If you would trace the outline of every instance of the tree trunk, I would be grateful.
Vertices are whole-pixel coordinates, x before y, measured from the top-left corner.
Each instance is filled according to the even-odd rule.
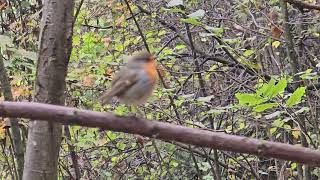
[[[37,70],[34,93],[34,101],[59,105],[64,105],[65,80],[67,72],[67,67],[72,47],[72,33],[73,15],[74,1],[70,0],[66,0],[62,1],[58,0],[43,0],[43,13],[41,21],[41,26],[39,54],[39,58],[37,66]],[[57,173],[58,159],[61,135],[61,124],[36,120],[29,123],[29,128],[23,179],[28,180],[40,180],[44,179],[49,180],[53,180],[57,179]]]

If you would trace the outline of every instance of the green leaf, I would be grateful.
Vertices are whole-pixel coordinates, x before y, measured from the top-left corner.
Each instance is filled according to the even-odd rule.
[[[202,9],[200,9],[188,15],[188,17],[196,19],[200,19],[200,18],[204,17],[205,13],[206,12]]]
[[[229,46],[223,45],[216,44],[218,45],[214,46],[218,49],[225,48]]]
[[[256,95],[256,94],[241,93],[237,93],[236,96],[236,97],[239,101],[240,105],[246,105],[248,104],[250,106],[254,106],[262,103],[266,101],[266,100],[261,97]]]
[[[267,97],[272,98],[278,95],[282,92],[284,91],[287,86],[287,83],[286,79],[283,79],[279,80],[277,84],[269,89],[268,90],[265,94]]]
[[[117,106],[114,112],[118,115],[124,115],[128,113],[128,108],[124,105],[121,105]]]
[[[160,9],[168,12],[176,13],[180,13],[185,14],[185,11],[179,8],[173,7],[172,8],[168,9],[170,8],[162,8]]]
[[[176,6],[183,5],[183,0],[171,0],[168,4],[167,2],[167,7],[172,7]]]
[[[117,137],[116,133],[115,133],[111,131],[107,131],[107,136],[110,140],[111,141],[115,140]]]
[[[276,48],[280,46],[281,42],[279,41],[274,41],[273,43],[272,41],[272,46]]]
[[[255,111],[258,112],[262,112],[268,109],[275,107],[279,106],[278,105],[277,103],[264,103],[266,104],[261,104],[255,107],[254,108]]]
[[[243,122],[242,121],[239,125],[238,131],[239,130],[241,130],[245,128],[246,126],[247,125]]]
[[[257,90],[257,95],[261,95],[266,96],[266,95],[275,84],[275,80],[273,79],[271,79],[268,84],[265,84],[261,86],[262,87]]]
[[[295,111],[295,114],[305,113],[310,111],[310,108],[308,107],[303,107],[297,111]]]
[[[298,88],[297,88],[287,101],[286,104],[289,107],[291,107],[301,102],[301,99],[302,97],[305,93],[306,87],[300,87]]]
[[[175,46],[175,48],[176,50],[185,49],[186,47],[187,46],[183,44],[179,44]]]
[[[125,144],[122,142],[118,142],[116,146],[117,146],[118,149],[123,150],[126,148],[126,144]]]
[[[173,160],[174,161],[172,161],[169,163],[171,167],[177,167],[179,165],[178,162],[177,162]]]
[[[283,120],[279,119],[278,119],[274,121],[273,121],[272,125],[276,127],[282,127],[283,126],[285,122]]]
[[[254,50],[248,49],[250,50],[246,50],[243,54],[246,58],[247,57],[251,56],[254,52]]]
[[[220,37],[220,35],[221,37],[224,32],[224,28],[212,28],[211,31],[212,32],[218,36]]]
[[[297,165],[297,163],[291,163],[290,167],[292,170],[296,169]]]
[[[224,42],[225,42],[229,44],[240,44],[242,42],[239,38],[235,38],[229,39],[224,38]]]
[[[270,131],[271,136],[272,135],[277,131],[277,127],[274,127],[270,128],[269,133]]]
[[[314,72],[312,73],[313,70],[311,69],[307,69],[307,70],[303,72],[297,73],[297,75],[300,75],[301,79],[313,80],[314,78],[314,80],[318,78],[317,76],[317,72]]]
[[[181,19],[182,22],[194,25],[201,25],[201,21],[200,23],[197,19],[193,18],[188,18],[186,19]]]

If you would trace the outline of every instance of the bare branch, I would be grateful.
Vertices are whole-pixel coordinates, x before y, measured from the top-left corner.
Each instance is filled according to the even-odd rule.
[[[271,142],[252,138],[225,134],[225,133],[214,132],[197,129],[166,123],[142,119],[135,117],[123,117],[115,115],[112,113],[97,112],[66,107],[46,104],[26,102],[0,102],[0,116],[5,117],[19,117],[39,120],[59,122],[65,124],[74,124],[91,127],[99,127],[114,131],[136,134],[165,140],[174,141],[190,144],[201,147],[205,147],[241,153],[246,153],[255,155],[275,158],[293,161],[320,167],[320,151],[310,149],[282,143]]]

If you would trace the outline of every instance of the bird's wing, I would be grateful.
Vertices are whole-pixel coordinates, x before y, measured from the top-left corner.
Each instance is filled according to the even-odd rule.
[[[128,71],[120,71],[115,77],[112,83],[112,86],[110,90],[109,90],[105,93],[99,98],[103,105],[108,103],[111,99],[112,97],[117,96],[123,93],[138,81],[138,73],[137,75],[136,71],[132,71],[126,70]]]

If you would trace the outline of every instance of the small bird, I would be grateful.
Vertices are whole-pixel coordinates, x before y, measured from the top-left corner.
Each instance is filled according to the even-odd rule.
[[[146,51],[142,51],[135,53],[128,59],[128,63],[116,74],[112,82],[111,88],[100,97],[100,102],[101,100],[102,105],[109,103],[112,98],[116,97],[119,101],[128,105],[141,105],[147,102],[148,97],[151,95],[156,84],[158,76],[157,72],[157,68],[154,56]]]

